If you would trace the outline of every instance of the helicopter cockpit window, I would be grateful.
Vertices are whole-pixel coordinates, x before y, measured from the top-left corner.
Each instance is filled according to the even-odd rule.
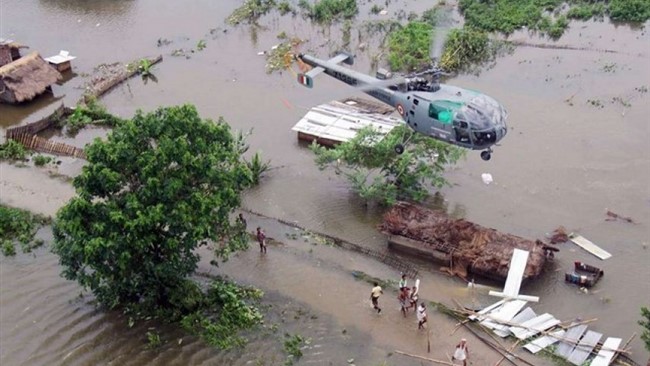
[[[429,108],[429,117],[436,119],[444,124],[448,124],[452,122],[453,118],[453,114],[451,110],[445,106],[434,103],[430,103]]]

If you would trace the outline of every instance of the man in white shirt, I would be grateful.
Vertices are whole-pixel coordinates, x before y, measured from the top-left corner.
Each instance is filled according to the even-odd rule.
[[[381,308],[378,305],[378,299],[381,294],[383,294],[383,290],[382,289],[378,284],[377,282],[374,282],[374,286],[371,291],[371,299],[373,306],[373,308],[377,310],[377,314],[381,312]]]

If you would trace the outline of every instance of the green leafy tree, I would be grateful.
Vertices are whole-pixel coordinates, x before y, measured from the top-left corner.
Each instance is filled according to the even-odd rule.
[[[60,258],[65,278],[75,280],[93,292],[100,303],[107,307],[163,315],[169,319],[177,319],[182,315],[195,311],[204,299],[197,285],[187,278],[196,270],[199,257],[195,250],[211,241],[216,243],[215,256],[226,261],[231,252],[247,248],[247,236],[238,225],[230,222],[230,214],[240,205],[240,192],[250,184],[250,172],[241,158],[242,141],[231,134],[230,126],[221,119],[216,123],[201,119],[194,106],[186,106],[161,108],[151,113],[138,112],[132,119],[119,124],[105,141],[96,140],[86,148],[89,163],[73,181],[78,195],[58,212],[54,228],[55,240],[53,250]]]
[[[460,159],[464,153],[461,149],[414,132],[406,126],[398,126],[383,138],[379,132],[371,128],[363,128],[354,138],[331,149],[314,144],[310,146],[316,155],[316,163],[320,169],[332,168],[338,174],[344,175],[351,184],[352,190],[366,200],[372,200],[389,206],[399,199],[422,201],[428,196],[430,187],[442,187],[448,183],[442,175],[446,167]],[[395,147],[406,142],[406,150],[401,154],[395,153]]]
[[[640,338],[644,341],[646,349],[650,352],[650,310],[646,307],[641,307],[641,314],[643,319],[638,322],[642,327],[643,331]]]

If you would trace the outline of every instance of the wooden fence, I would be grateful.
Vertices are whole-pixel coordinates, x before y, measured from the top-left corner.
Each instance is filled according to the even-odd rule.
[[[16,140],[13,136],[30,135],[34,135],[41,131],[51,127],[57,123],[61,119],[72,113],[72,109],[65,107],[62,103],[53,113],[35,122],[20,126],[9,128],[6,131],[6,138]]]
[[[36,135],[24,134],[19,135],[13,135],[9,138],[18,142],[25,146],[26,148],[37,151],[57,155],[71,156],[78,158],[86,159],[86,155],[83,149],[60,142],[54,142]]]

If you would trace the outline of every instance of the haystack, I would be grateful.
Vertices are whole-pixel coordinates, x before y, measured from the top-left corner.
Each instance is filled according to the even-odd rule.
[[[544,248],[545,244],[498,231],[490,228],[486,228],[463,219],[453,219],[443,213],[405,202],[400,202],[391,208],[384,216],[383,222],[378,228],[385,234],[405,237],[418,243],[426,250],[432,250],[444,253],[452,265],[454,272],[461,274],[472,273],[499,280],[504,280],[507,276],[510,260],[515,248],[531,252],[524,275],[524,279],[536,277],[542,272],[546,259]]]
[[[62,78],[62,75],[50,65],[36,52],[33,52],[28,55],[1,67],[0,68],[0,101],[8,103],[18,103],[29,100],[42,93],[51,85]]]

